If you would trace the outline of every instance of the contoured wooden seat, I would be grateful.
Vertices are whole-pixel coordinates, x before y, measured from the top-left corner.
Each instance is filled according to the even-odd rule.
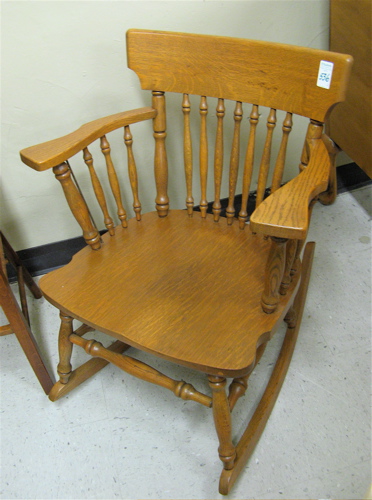
[[[350,56],[277,44],[230,38],[137,30],[127,32],[128,66],[138,74],[143,89],[152,91],[152,106],[125,112],[90,122],[67,136],[22,150],[22,162],[39,171],[52,168],[63,189],[72,212],[82,228],[87,244],[68,265],[45,276],[39,283],[46,298],[61,311],[59,379],[50,394],[52,400],[59,399],[110,361],[130,374],[172,390],[175,395],[212,407],[223,467],[219,492],[227,494],[258,440],[277,397],[292,355],[302,316],[315,244],[309,242],[302,253],[315,200],[330,204],[336,196],[334,157],[337,150],[323,132],[323,124],[332,107],[344,98],[351,61]],[[288,324],[287,332],[277,363],[261,401],[239,443],[232,443],[230,414],[240,396],[245,393],[248,378],[267,344],[283,320]],[[183,120],[183,151],[177,161],[184,163],[186,183],[184,188],[185,206],[170,206],[167,177],[173,182],[166,151],[165,92],[179,93]],[[142,214],[132,124],[153,120],[156,211]],[[203,394],[186,382],[174,380],[124,353],[130,346],[207,374],[212,395]],[[310,118],[300,163],[300,174],[282,187],[288,138],[291,131],[293,113]],[[128,218],[111,147],[106,135],[119,128],[124,128],[129,183],[132,189],[134,218]],[[73,175],[69,159],[82,152],[107,232],[101,236]],[[265,140],[259,165],[255,210],[249,219],[247,207],[254,169],[255,142],[262,107],[268,108]],[[89,147],[99,139],[120,224],[115,227],[106,196]],[[194,211],[193,181],[195,141],[192,103],[195,95],[201,97],[196,110],[199,141],[197,175],[200,179],[199,211]],[[279,110],[284,110],[279,150],[271,171],[271,144]],[[73,344],[83,347],[93,358],[73,371],[70,361]],[[227,100],[234,100],[232,144],[226,144],[224,129],[227,117]],[[117,339],[110,347],[82,336],[93,330],[99,330]],[[215,142],[211,161],[208,112],[215,115]],[[248,136],[241,142],[241,124],[247,104],[250,126]],[[221,217],[221,193],[229,194],[225,217]],[[235,192],[241,192],[241,208],[235,211]],[[84,325],[74,331],[73,319],[80,320]],[[271,176],[270,196],[264,197]],[[226,394],[226,378],[233,379]],[[228,174],[228,182],[223,183],[223,171]],[[238,184],[239,167],[242,171],[240,188]],[[208,187],[208,171],[214,182]],[[228,166],[224,152],[229,147]],[[208,205],[209,191],[215,194]]]

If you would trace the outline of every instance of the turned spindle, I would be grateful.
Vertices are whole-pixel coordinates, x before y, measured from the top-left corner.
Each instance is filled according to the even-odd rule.
[[[186,205],[188,214],[191,218],[193,214],[194,200],[192,193],[192,182],[193,170],[192,147],[191,133],[190,122],[190,118],[191,106],[188,94],[183,94],[182,109],[184,117],[184,132],[183,136],[184,144],[184,164],[186,183],[187,196],[186,197]]]
[[[297,250],[298,244],[298,240],[290,240],[287,242],[286,249],[285,265],[284,269],[283,276],[280,287],[279,292],[282,295],[286,295],[287,291],[292,280],[292,276],[291,272],[293,268],[293,265]]]
[[[276,310],[279,299],[279,290],[283,275],[285,263],[286,244],[287,240],[282,238],[271,237],[272,242],[266,266],[265,273],[264,291],[261,298],[261,304],[264,312],[270,314]]]
[[[234,113],[234,123],[235,121],[233,140],[230,159],[229,186],[229,199],[228,206],[226,210],[227,222],[230,226],[232,224],[235,213],[235,209],[234,202],[238,171],[240,154],[240,127],[243,115],[242,106],[242,102],[236,102],[236,105]]]
[[[263,152],[260,166],[258,182],[257,190],[256,209],[262,201],[263,201],[266,187],[269,168],[270,167],[271,149],[273,132],[276,125],[276,110],[271,107],[267,121],[267,133]]]
[[[217,128],[215,145],[214,162],[214,186],[215,190],[214,197],[214,201],[212,209],[215,222],[218,222],[220,216],[221,210],[221,205],[220,198],[222,177],[223,167],[223,155],[224,151],[223,140],[223,121],[225,113],[224,99],[218,99],[218,102],[216,110],[217,120]]]
[[[283,122],[282,129],[282,133],[283,131],[280,147],[275,166],[274,171],[271,189],[271,193],[275,192],[276,190],[280,188],[282,180],[285,163],[287,147],[289,135],[292,129],[292,113],[286,113],[286,116]]]
[[[100,236],[97,230],[92,224],[88,208],[81,194],[72,179],[70,169],[66,162],[52,168],[57,180],[61,183],[68,204],[73,214],[83,231],[83,236],[87,244],[89,244],[93,250],[97,250],[101,247]]]
[[[124,142],[126,146],[127,150],[128,172],[131,187],[133,198],[133,207],[137,220],[140,221],[141,219],[141,204],[138,195],[138,181],[137,170],[132,148],[133,140],[129,125],[124,127]]]
[[[164,217],[168,214],[169,206],[169,200],[167,192],[168,178],[168,163],[165,145],[166,135],[166,123],[165,100],[164,92],[158,91],[152,91],[152,106],[157,111],[157,115],[153,120],[153,134],[155,141],[155,153],[154,164],[155,180],[157,193],[155,201],[156,203],[156,207],[159,217]]]
[[[239,228],[244,229],[248,217],[247,208],[250,188],[252,176],[254,160],[255,139],[256,135],[256,129],[259,119],[258,105],[253,105],[250,116],[250,129],[248,142],[245,159],[244,168],[243,178],[242,195],[242,202],[241,209],[239,213]]]
[[[112,219],[109,214],[107,207],[106,201],[102,186],[99,180],[93,164],[93,160],[92,156],[87,147],[83,151],[83,157],[84,161],[88,168],[91,179],[92,184],[95,195],[104,216],[104,223],[110,234],[112,237],[115,233],[114,224]]]
[[[311,119],[308,126],[303,148],[300,162],[299,167],[299,171],[302,172],[307,166],[309,162],[311,151],[315,144],[317,140],[321,139],[323,130],[323,123]]]
[[[116,202],[117,208],[117,213],[120,220],[123,228],[127,228],[126,212],[123,206],[121,196],[120,187],[115,168],[112,161],[110,152],[111,150],[109,143],[107,140],[106,136],[102,136],[100,140],[101,149],[106,161],[107,172],[112,192]]]
[[[200,111],[201,120],[200,131],[200,149],[199,153],[200,167],[200,184],[201,192],[200,209],[202,218],[206,217],[208,205],[207,196],[207,186],[208,164],[208,150],[207,127],[207,122],[208,106],[206,96],[201,97],[199,112]]]

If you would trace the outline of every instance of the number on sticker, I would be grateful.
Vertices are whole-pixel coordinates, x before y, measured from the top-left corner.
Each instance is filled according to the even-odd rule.
[[[331,81],[332,77],[333,68],[333,64],[332,62],[321,60],[323,61],[320,61],[319,69],[317,81],[317,86],[328,89],[330,88]]]

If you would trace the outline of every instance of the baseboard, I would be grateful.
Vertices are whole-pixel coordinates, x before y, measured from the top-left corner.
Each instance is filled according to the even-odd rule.
[[[349,191],[362,187],[371,183],[372,181],[370,177],[355,163],[351,163],[337,167],[337,183],[338,193]]]
[[[23,250],[17,252],[20,257],[29,271],[34,276],[41,275],[66,264],[71,260],[72,256],[86,245],[82,236],[70,239]],[[371,183],[372,181],[355,163],[337,167],[338,191],[339,193],[358,188]],[[255,193],[251,193],[248,203],[248,214],[252,213],[255,205]],[[9,281],[12,282],[16,281],[16,275],[13,269],[9,266],[8,271]],[[221,216],[225,216],[228,200],[224,198],[221,202],[222,207]],[[241,195],[237,195],[235,199],[235,206],[239,212],[241,205]],[[208,212],[212,213],[212,202],[208,207]]]

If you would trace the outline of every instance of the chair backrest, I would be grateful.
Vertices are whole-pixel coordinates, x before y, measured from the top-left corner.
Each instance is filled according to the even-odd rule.
[[[236,215],[234,203],[241,155],[240,132],[244,106],[248,103],[252,106],[249,111],[250,130],[244,145],[245,149],[242,184],[237,190],[243,194],[239,216],[240,227],[244,229],[247,218],[247,205],[251,184],[255,152],[256,132],[260,115],[259,106],[269,108],[266,124],[267,132],[260,163],[256,201],[256,208],[264,198],[271,161],[272,138],[277,119],[277,110],[286,111],[282,126],[282,134],[271,183],[271,192],[277,190],[282,182],[289,133],[292,128],[292,114],[298,114],[310,118],[300,163],[301,168],[307,167],[313,143],[322,137],[323,125],[327,115],[336,103],[343,100],[352,60],[350,56],[329,52],[280,44],[224,37],[138,30],[128,30],[127,35],[128,66],[138,74],[143,89],[152,90],[152,107],[118,114],[91,122],[69,135],[22,151],[22,161],[36,170],[44,170],[52,167],[63,188],[68,202],[83,231],[86,241],[94,248],[99,248],[99,237],[83,200],[72,178],[68,159],[80,151],[89,170],[94,192],[104,216],[106,228],[113,234],[114,224],[109,214],[103,188],[94,168],[92,156],[88,148],[93,141],[100,139],[100,147],[105,159],[109,182],[122,226],[126,227],[126,216],[117,175],[106,134],[118,128],[124,127],[124,141],[127,148],[128,173],[133,195],[133,206],[136,217],[140,220],[141,205],[138,192],[137,170],[133,152],[130,125],[137,122],[152,119],[155,142],[155,158],[156,206],[159,216],[167,216],[169,201],[167,190],[168,166],[166,147],[166,119],[165,92],[180,93],[180,110],[183,114],[183,152],[186,181],[186,207],[191,217],[194,209],[193,187],[193,154],[190,95],[200,95],[199,116],[199,169],[201,198],[200,203],[201,216],[206,217],[208,207],[207,188],[209,157],[207,114],[211,111],[216,113],[216,136],[213,161],[214,187],[213,213],[216,221],[220,218],[222,177],[224,166],[224,127],[226,100],[234,101],[233,132],[229,166],[227,220],[231,225]],[[210,96],[216,101],[211,105]]]
[[[182,108],[184,115],[184,155],[187,190],[186,204],[191,215],[193,208],[192,183],[192,145],[190,129],[190,94],[201,96],[199,112],[201,116],[199,165],[201,194],[200,207],[202,216],[206,215],[208,205],[207,198],[208,148],[206,116],[209,110],[207,96],[217,98],[216,110],[217,122],[214,163],[214,177],[215,195],[212,210],[217,221],[221,210],[220,194],[223,164],[223,122],[225,114],[224,99],[236,101],[234,116],[234,132],[231,150],[229,176],[229,200],[226,212],[229,224],[235,216],[234,200],[240,157],[240,126],[243,115],[242,103],[252,103],[250,115],[251,126],[245,156],[242,191],[242,207],[238,216],[242,229],[248,214],[246,208],[251,184],[254,161],[256,128],[260,117],[259,106],[270,108],[267,120],[267,133],[260,165],[257,189],[256,208],[264,198],[271,161],[272,138],[277,119],[277,110],[287,111],[282,126],[282,138],[272,177],[271,192],[277,190],[282,182],[288,138],[292,128],[292,113],[305,116],[311,119],[300,165],[302,169],[307,165],[310,153],[306,143],[321,137],[324,120],[334,105],[344,99],[352,58],[341,54],[275,43],[216,36],[137,30],[128,30],[127,35],[127,49],[128,65],[139,77],[142,89],[153,90],[153,106],[158,112],[158,118],[154,123],[155,137],[158,141],[158,166],[156,170],[158,191],[157,206],[160,214],[166,213],[167,199],[165,180],[167,176],[165,154],[162,142],[166,126],[164,92],[174,92],[183,94]]]
[[[220,98],[249,103],[282,110],[301,115],[323,122],[331,107],[336,103],[344,100],[351,58],[342,54],[276,43],[217,36],[138,30],[128,30],[127,35],[127,47],[128,67],[135,71],[139,78],[143,89],[192,94]],[[333,65],[329,90],[319,85],[318,78],[322,60]]]

